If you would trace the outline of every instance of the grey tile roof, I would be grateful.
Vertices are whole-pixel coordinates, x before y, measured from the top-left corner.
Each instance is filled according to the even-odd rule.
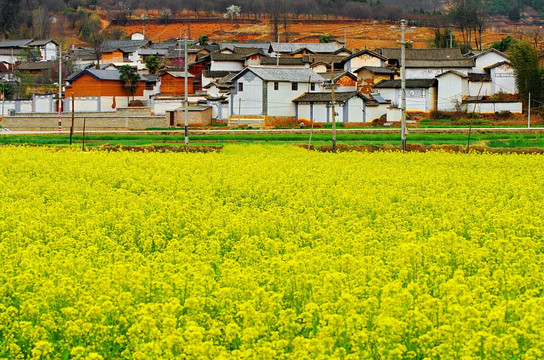
[[[0,48],[6,48],[19,47],[19,48],[27,46],[31,41],[32,43],[32,39],[24,39],[22,40],[8,40],[0,41]]]
[[[211,56],[211,60],[216,61],[245,61],[249,57],[255,54],[265,55],[261,49],[253,48],[239,48],[235,47],[234,53],[230,54],[224,54],[220,52],[215,52],[210,54]]]
[[[164,73],[167,74],[168,74],[174,77],[179,78],[184,78],[185,76],[185,72],[183,71],[168,71]],[[187,73],[187,77],[189,78],[193,78],[195,76],[190,73]]]
[[[471,82],[490,82],[491,80],[490,76],[488,74],[474,73],[468,73],[470,83]]]
[[[332,102],[332,96],[331,92],[307,92],[292,100],[294,102]],[[354,97],[358,97],[364,100],[364,101],[368,101],[369,99],[360,93],[356,91],[352,91],[348,92],[335,92],[335,101],[344,102]]]
[[[279,65],[304,65],[305,63],[301,57],[280,57],[279,59]],[[262,57],[261,60],[261,65],[276,65],[278,61],[277,57]]]
[[[493,68],[498,67],[504,65],[510,65],[512,64],[508,61],[502,61],[491,65],[487,66],[482,69],[486,70],[493,69]]]
[[[354,71],[356,73],[362,70],[367,70],[372,73],[377,74],[392,75],[396,73],[390,69],[383,67],[364,66]]]
[[[51,43],[55,43],[53,44],[57,45],[59,44],[55,41],[51,39],[46,39],[44,40],[35,40],[29,43],[28,46],[43,46],[51,42]]]
[[[168,49],[147,48],[146,48],[142,49],[139,49],[138,52],[139,55],[149,55],[164,56],[168,54]]]
[[[259,49],[263,51],[264,52],[268,52],[270,45],[270,43],[266,42],[247,42],[245,43],[222,43],[220,44],[220,48],[221,50],[226,49],[234,50],[235,47],[240,48],[248,48]]]
[[[53,61],[48,61],[46,62],[26,62],[19,65],[16,69],[22,71],[36,71],[49,70],[58,63]]]
[[[481,56],[492,52],[499,55],[504,57],[506,60],[508,57],[508,55],[494,48],[492,48],[482,51],[473,51],[468,54],[469,55],[471,55],[471,57],[476,58]]]
[[[103,52],[112,52],[117,50],[121,50],[122,52],[129,53],[134,52],[138,50],[147,46],[151,42],[148,40],[107,40],[103,45]]]
[[[460,48],[433,48],[423,49],[417,48],[415,49],[406,49],[405,55],[407,60],[423,60],[458,59],[463,58]],[[376,51],[385,57],[389,59],[395,59],[400,60],[401,56],[401,51],[400,47],[384,47]]]
[[[406,62],[406,67],[415,68],[470,68],[474,67],[474,59],[470,58],[458,58],[456,59],[429,59],[431,60],[407,59]]]
[[[235,80],[247,71],[250,71],[260,78],[266,81],[291,82],[308,82],[319,83],[326,81],[312,70],[308,68],[265,67],[248,67],[237,74],[233,80]]]
[[[347,75],[355,79],[356,81],[357,77],[351,73],[347,71],[335,71],[337,72],[333,72],[333,78],[335,82],[345,75]],[[329,72],[326,72],[322,73],[317,73],[326,80],[330,80],[331,73]]]
[[[348,60],[366,54],[379,58],[383,60],[387,60],[387,58],[379,53],[377,52],[366,49],[363,49],[356,52],[351,55],[344,58],[344,60]]]
[[[427,88],[436,86],[438,80],[434,79],[406,79],[406,88]],[[396,79],[394,80],[383,80],[374,86],[374,88],[401,88],[401,79]]]
[[[177,42],[175,41],[166,41],[164,42],[154,43],[149,46],[149,48],[154,49],[170,49],[175,47],[178,46]]]
[[[328,64],[330,66],[331,62],[334,62],[336,64],[340,64],[344,62],[346,58],[345,56],[330,54],[306,54],[308,55],[303,55],[302,58],[304,62],[312,63],[321,62]]]
[[[339,44],[335,42],[329,43],[271,43],[270,46],[273,52],[288,53],[292,53],[304,48],[314,53],[327,54],[333,54],[340,48]]]
[[[468,80],[468,76],[463,73],[453,70],[448,70],[436,76],[437,78],[449,73],[454,74],[462,78],[467,78]]]
[[[211,71],[204,71],[203,74],[205,77],[216,78],[221,78],[230,74],[232,72],[228,71],[213,71],[209,70]]]
[[[73,50],[71,54],[68,56],[71,58],[82,60],[96,60],[96,57],[94,49],[90,48],[81,47]]]
[[[117,70],[98,70],[93,68],[89,68],[80,72],[69,77],[67,80],[70,81],[76,80],[76,79],[85,74],[88,74],[100,80],[111,80],[116,81],[120,80],[120,72]]]

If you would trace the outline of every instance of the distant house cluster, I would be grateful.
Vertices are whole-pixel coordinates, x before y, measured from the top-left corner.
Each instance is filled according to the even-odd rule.
[[[351,51],[338,41],[327,43],[277,43],[259,42],[210,44],[205,46],[195,45],[192,41],[186,50],[180,39],[156,43],[137,36],[132,40],[106,41],[99,50],[85,47],[73,48],[66,56],[74,65],[74,73],[65,79],[64,97],[75,97],[75,111],[96,112],[112,111],[129,105],[132,100],[138,100],[155,115],[166,115],[181,108],[186,90],[191,104],[212,107],[212,117],[217,120],[278,118],[305,119],[321,122],[339,121],[359,123],[371,121],[398,113],[402,95],[400,75],[401,48],[366,49]],[[517,92],[513,69],[506,55],[494,49],[462,54],[459,48],[433,49],[406,49],[406,110],[417,112],[470,110],[484,112],[508,111],[521,112],[521,103],[515,100]],[[57,58],[57,43],[53,41],[10,40],[0,42],[0,69],[3,74],[11,74],[15,71],[38,72],[48,68]],[[128,64],[141,75],[135,92],[129,94],[120,73],[120,67]],[[150,75],[145,62],[151,57],[157,58],[160,64],[157,72]],[[22,50],[31,55],[24,61],[15,59]],[[336,95],[334,99],[335,113],[332,113],[333,89]],[[43,111],[32,107],[33,112]],[[505,100],[504,94],[512,95]]]

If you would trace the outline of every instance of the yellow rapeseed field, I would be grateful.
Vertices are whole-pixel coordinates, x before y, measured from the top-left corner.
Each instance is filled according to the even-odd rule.
[[[231,146],[216,154],[92,152],[23,147],[0,147],[0,359],[505,359],[544,359],[544,157],[536,155],[513,155],[425,153],[342,153],[337,155],[281,146]]]

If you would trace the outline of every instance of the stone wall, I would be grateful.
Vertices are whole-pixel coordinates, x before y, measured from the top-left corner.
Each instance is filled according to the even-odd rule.
[[[144,130],[150,128],[164,128],[169,127],[169,122],[166,116],[133,115],[131,114],[115,115],[104,113],[92,113],[86,114],[77,112],[74,121],[74,131],[81,131],[83,128],[84,119],[86,130]],[[24,114],[26,115],[7,116],[3,118],[1,126],[14,131],[49,131],[58,129],[58,116],[53,114]],[[65,114],[62,118],[62,130],[69,130],[72,120],[71,115]]]

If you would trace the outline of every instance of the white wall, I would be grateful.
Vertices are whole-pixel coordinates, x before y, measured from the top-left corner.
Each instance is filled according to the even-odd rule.
[[[244,67],[243,62],[237,61],[211,61],[210,71],[228,71],[237,72],[243,70]]]
[[[268,82],[267,86],[268,92],[267,112],[268,116],[296,116],[296,111],[295,104],[291,101],[304,93],[309,91],[310,87],[308,82],[302,82],[298,83],[298,89],[294,91],[292,89],[292,84],[289,82],[279,82],[279,86],[278,90],[274,90],[274,82]],[[318,87],[316,83],[316,92]]]
[[[468,96],[469,92],[468,85],[468,79],[450,73],[438,77],[438,92],[439,96],[437,109],[443,111],[456,111],[456,104],[460,103],[460,102],[464,96]]]
[[[344,115],[347,112],[347,119],[342,119],[350,122],[365,122],[370,120],[366,119],[365,108],[364,100],[358,97],[354,97],[349,99],[345,106],[347,106],[347,111],[344,111]]]
[[[492,94],[492,84],[491,80],[486,82],[469,82],[469,96],[478,96],[478,94],[481,96],[488,96]]]
[[[343,106],[335,106],[335,111],[338,115],[335,117],[336,122],[359,122],[370,121],[376,117],[382,116],[381,115],[369,118],[367,113],[365,118],[365,108],[364,101],[358,97],[353,97]],[[312,104],[298,104],[298,118],[304,118],[310,120],[315,120],[316,123],[324,123],[332,121],[332,109],[328,107],[326,103],[314,103]]]
[[[414,89],[410,88],[406,90],[406,111],[420,111],[427,112],[432,110],[432,108],[436,94],[435,92],[429,89],[422,89],[418,88]],[[392,106],[400,107],[401,101],[401,89],[376,89],[381,96],[386,100],[390,100]],[[413,91],[413,94],[410,92]]]
[[[234,87],[231,92],[232,106],[231,104],[232,115],[263,115],[263,81],[252,73],[248,71],[234,83]],[[238,91],[239,87],[239,83],[243,83],[243,91]]]
[[[172,111],[182,106],[183,106],[182,100],[180,99],[161,99],[159,100],[155,99],[152,102],[151,110],[154,115],[165,115],[167,111]]]
[[[522,102],[510,102],[508,103],[477,103],[474,112],[479,113],[492,113],[504,111],[509,111],[513,113],[522,113]],[[474,108],[474,104],[470,102],[467,106],[470,112]]]
[[[58,50],[57,45],[51,42],[50,42],[45,45],[46,46],[40,47],[40,49],[42,60],[49,61],[57,60],[58,56],[57,52]]]
[[[514,94],[519,93],[515,81],[514,70],[510,65],[504,64],[490,70],[492,85],[491,94],[501,93]]]
[[[506,57],[504,57],[500,55],[493,52],[489,52],[476,58],[475,59],[475,65],[472,69],[471,72],[476,73],[486,73],[486,72],[483,68],[503,61],[507,61],[509,59]]]
[[[347,61],[344,66],[344,70],[348,71],[353,72],[363,66],[384,67],[384,61],[379,58],[373,56],[369,54],[364,54],[357,57],[355,57]]]
[[[366,106],[365,108],[366,116],[365,118],[366,122],[371,122],[372,120],[380,118],[383,115],[387,113],[387,109],[389,106],[389,104],[380,104],[377,106]]]
[[[467,76],[469,68],[434,68],[430,69],[418,68],[406,68],[406,79],[434,79],[436,76],[448,71],[453,70],[462,73]]]
[[[10,55],[0,55],[0,62],[4,62],[10,64],[14,64],[17,60],[17,54],[15,51],[13,57]]]

